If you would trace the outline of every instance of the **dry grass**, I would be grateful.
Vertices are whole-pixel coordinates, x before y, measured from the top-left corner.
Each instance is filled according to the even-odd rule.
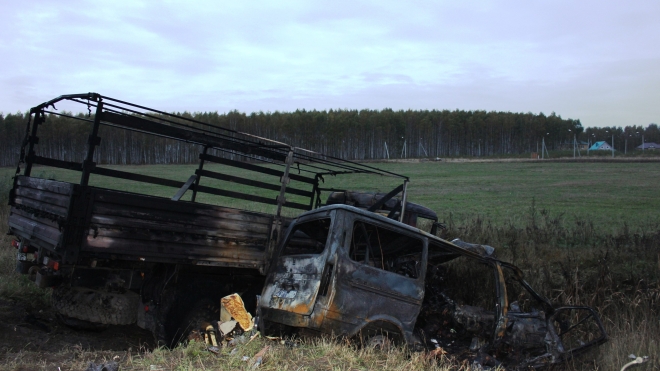
[[[533,287],[548,297],[556,304],[593,306],[600,313],[611,340],[593,352],[563,367],[570,370],[616,370],[629,361],[628,354],[651,356],[650,362],[634,369],[639,370],[660,370],[660,254],[660,224],[651,223],[633,228],[625,224],[613,233],[596,232],[589,220],[567,220],[561,215],[552,215],[544,210],[539,210],[532,204],[523,223],[518,222],[495,225],[478,216],[461,225],[449,224],[445,238],[457,237],[469,241],[477,241],[497,247],[498,256],[502,259],[514,263],[524,271],[527,279]],[[474,287],[466,290],[479,290]]]
[[[602,316],[610,337],[609,341],[590,354],[560,368],[571,370],[617,370],[628,361],[628,354],[651,356],[651,361],[633,370],[660,370],[660,285],[660,226],[657,221],[635,226],[623,224],[609,234],[597,229],[589,219],[569,218],[538,209],[533,203],[522,220],[495,223],[479,215],[455,223],[449,218],[445,237],[489,244],[496,247],[499,257],[518,265],[526,274],[530,284],[557,303],[594,306]],[[231,354],[231,349],[223,349],[219,355],[212,354],[196,343],[172,350],[158,349],[134,349],[121,352],[89,351],[73,347],[54,353],[17,351],[0,355],[0,370],[84,370],[89,362],[111,361],[115,356],[124,370],[151,370],[151,365],[160,366],[165,370],[246,369],[250,366],[241,360],[243,356],[253,357],[264,345],[272,345],[260,370],[401,370],[418,369],[441,370],[468,368],[445,359],[438,362],[427,359],[425,353],[412,353],[396,348],[384,353],[323,339],[307,341],[294,348],[258,339]],[[21,276],[14,274],[14,250],[9,247],[9,239],[4,233],[7,223],[7,207],[1,206],[0,211],[0,282],[0,297],[41,305],[47,304],[47,295]],[[5,205],[6,189],[0,189],[0,202]],[[479,289],[469,287],[468,281],[465,290]]]
[[[355,346],[326,339],[300,341],[296,347],[291,347],[269,340],[257,339],[249,344],[231,348],[224,348],[217,355],[207,351],[205,345],[193,342],[186,346],[182,346],[172,350],[165,349],[145,350],[129,350],[121,352],[92,352],[76,347],[53,354],[30,352],[20,352],[8,355],[4,363],[0,365],[0,370],[58,370],[84,370],[91,361],[98,364],[114,361],[118,362],[123,370],[226,370],[253,369],[254,355],[266,346],[269,346],[259,370],[292,370],[296,371],[311,370],[418,370],[422,369],[443,371],[454,370],[470,370],[468,365],[455,363],[446,358],[438,359],[431,359],[424,353],[412,353],[400,348],[394,348],[387,351],[368,349],[359,349]]]

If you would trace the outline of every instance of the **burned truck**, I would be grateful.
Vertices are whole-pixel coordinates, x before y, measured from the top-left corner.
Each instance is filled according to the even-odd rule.
[[[386,339],[415,347],[435,347],[484,364],[501,362],[535,367],[564,361],[606,340],[606,334],[595,310],[584,307],[555,307],[528,286],[518,269],[495,258],[490,247],[437,238],[440,226],[436,213],[406,200],[409,178],[365,164],[347,161],[176,114],[172,114],[93,93],[61,96],[31,109],[10,198],[9,229],[18,258],[16,269],[44,288],[52,288],[52,305],[61,320],[72,327],[90,328],[137,323],[165,344],[174,345],[202,320],[217,319],[221,297],[239,292],[249,310],[258,312],[259,327],[265,334],[301,332],[342,336],[369,342]],[[199,163],[192,173],[167,177],[130,167],[114,167],[103,163],[103,154],[116,150],[105,138],[114,132],[132,140],[160,140],[198,153]],[[39,147],[49,140],[46,129],[60,118],[59,129],[81,134],[81,127],[89,132],[80,156],[59,157]],[[334,179],[346,176],[379,176],[393,184],[390,193],[355,192],[331,185]],[[55,105],[75,104],[89,111],[87,117],[56,110]],[[62,179],[52,179],[44,169],[63,168]],[[136,184],[130,188],[118,182]]]
[[[335,194],[330,197],[328,206],[304,213],[291,223],[272,263],[259,304],[260,327],[267,334],[285,333],[324,334],[355,339],[361,343],[382,346],[383,342],[406,344],[412,347],[436,349],[487,366],[541,367],[565,361],[605,341],[607,336],[598,314],[590,307],[553,307],[549,301],[531,288],[518,268],[495,258],[492,247],[466,243],[459,240],[450,242],[435,236],[438,223],[431,223],[431,234],[416,227],[416,213],[406,214],[383,210],[383,198],[362,196],[350,198]]]
[[[265,274],[282,233],[300,211],[308,211],[321,207],[326,194],[343,190],[330,187],[333,179],[351,175],[384,177],[402,192],[409,178],[362,164],[343,160],[193,119],[189,116],[168,113],[94,93],[61,96],[31,109],[14,182],[10,194],[9,231],[18,254],[17,271],[27,275],[43,288],[52,288],[52,305],[62,321],[74,327],[93,328],[134,323],[153,332],[160,342],[172,344],[184,337],[192,321],[205,316],[215,316],[221,297],[234,293],[242,294],[248,309],[254,312],[256,297],[262,291]],[[172,148],[198,152],[198,166],[189,173],[166,176],[146,173],[138,167],[115,167],[103,164],[103,159],[125,149],[110,140],[118,137],[126,141],[163,142]],[[85,144],[75,155],[45,149],[53,130],[65,131]],[[47,170],[58,167],[61,179],[52,179]],[[87,112],[73,116],[72,111]]]

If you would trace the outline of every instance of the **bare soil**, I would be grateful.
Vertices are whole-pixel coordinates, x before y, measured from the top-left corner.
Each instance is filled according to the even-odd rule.
[[[10,365],[20,358],[29,357],[38,357],[42,363],[54,365],[61,364],[71,364],[72,359],[78,353],[90,351],[104,353],[123,354],[152,349],[154,345],[152,334],[134,325],[126,326],[112,326],[102,331],[81,331],[70,328],[62,324],[57,320],[54,312],[50,308],[38,309],[33,309],[18,301],[2,298],[0,302],[0,364]]]

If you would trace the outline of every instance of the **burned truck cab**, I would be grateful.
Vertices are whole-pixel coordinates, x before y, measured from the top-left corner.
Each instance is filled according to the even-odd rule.
[[[588,307],[556,307],[530,287],[517,267],[496,259],[490,246],[465,243],[459,240],[447,241],[419,229],[374,212],[343,204],[334,204],[304,213],[290,225],[273,257],[259,303],[259,327],[265,335],[283,335],[295,333],[322,334],[369,341],[383,336],[395,343],[413,346],[442,347],[448,352],[485,366],[508,366],[537,368],[565,361],[607,340],[607,335],[596,311]]]
[[[345,205],[331,205],[303,214],[289,228],[282,243],[273,260],[260,301],[262,327],[272,331],[273,327],[296,329],[347,337],[368,336],[386,332],[389,338],[405,343],[412,342],[414,325],[424,297],[424,281],[428,241],[424,234],[417,229],[394,221],[381,215]]]

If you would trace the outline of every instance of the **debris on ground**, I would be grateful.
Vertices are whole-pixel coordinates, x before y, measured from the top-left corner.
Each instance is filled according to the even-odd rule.
[[[251,369],[255,369],[259,367],[263,362],[263,359],[266,353],[270,348],[270,346],[264,346],[261,350],[252,357],[248,363],[248,365]]]
[[[98,364],[91,362],[89,363],[87,369],[86,367],[85,371],[118,371],[119,369],[119,365],[117,362],[111,361],[112,362]]]
[[[230,317],[237,321],[243,330],[247,332],[252,330],[254,326],[254,321],[250,313],[245,308],[243,300],[238,294],[236,293],[226,296],[221,299],[221,304],[220,319],[223,323],[229,317]]]

